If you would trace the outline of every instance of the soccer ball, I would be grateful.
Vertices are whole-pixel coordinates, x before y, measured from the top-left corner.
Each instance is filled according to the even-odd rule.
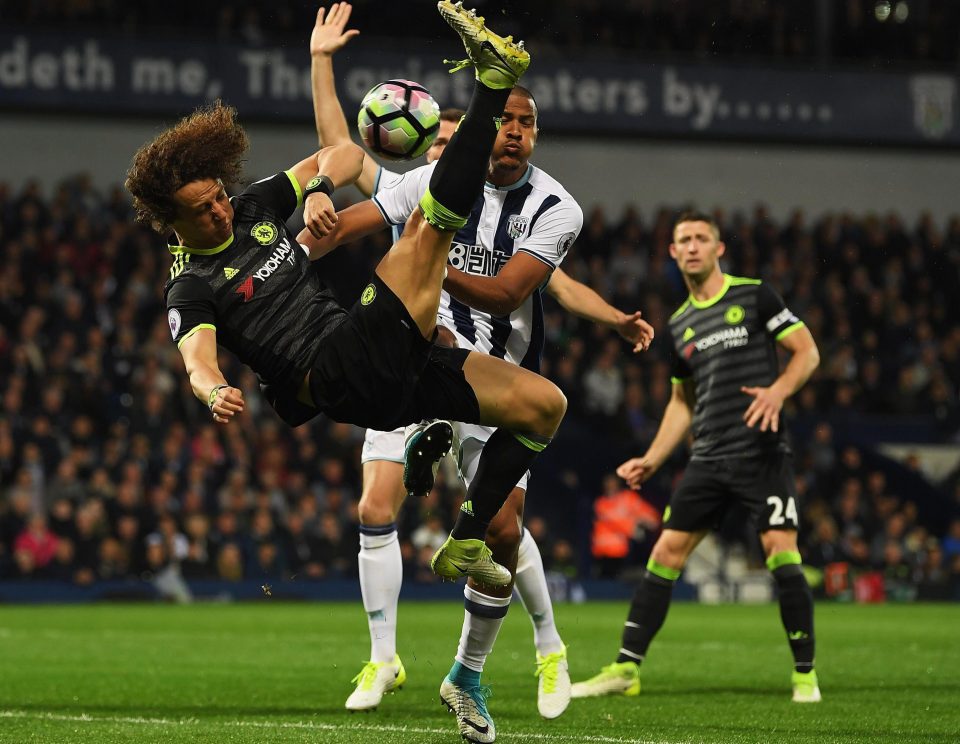
[[[420,156],[430,147],[439,129],[439,106],[422,85],[408,80],[396,79],[378,84],[365,95],[362,101],[358,117],[358,127],[362,140],[371,151],[388,160],[409,160]]]

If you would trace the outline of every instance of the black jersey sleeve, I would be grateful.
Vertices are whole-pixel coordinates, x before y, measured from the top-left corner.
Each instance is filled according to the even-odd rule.
[[[180,275],[169,284],[166,291],[166,302],[169,326],[173,340],[179,348],[183,342],[201,328],[216,329],[216,307],[212,290],[203,280],[191,275]]]
[[[788,308],[780,295],[766,283],[760,283],[757,288],[758,295],[757,300],[757,307],[760,321],[764,324],[767,333],[778,341],[804,325],[802,321]]]
[[[251,184],[242,192],[241,197],[247,198],[270,210],[285,222],[303,202],[303,196],[302,189],[293,172],[288,170],[260,180]]]
[[[670,366],[671,372],[671,382],[676,384],[685,382],[693,377],[693,372],[686,360],[677,352],[675,344],[671,338]]]

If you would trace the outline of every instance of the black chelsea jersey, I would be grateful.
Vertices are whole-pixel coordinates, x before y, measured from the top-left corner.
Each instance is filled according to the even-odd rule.
[[[692,378],[696,397],[692,426],[693,440],[692,459],[713,459],[757,456],[773,451],[789,451],[786,429],[782,422],[778,432],[761,432],[758,427],[746,427],[743,416],[753,399],[741,391],[741,387],[767,387],[775,381],[779,373],[776,342],[804,325],[774,290],[759,280],[724,275],[723,289],[715,297],[701,303],[690,297],[670,318],[669,325],[673,348],[672,381],[676,384]]]
[[[254,183],[231,201],[234,209],[233,234],[223,245],[203,251],[183,246],[170,246],[174,261],[164,290],[170,331],[178,347],[198,329],[215,329],[218,343],[229,350],[257,373],[263,382],[279,386],[299,386],[321,348],[322,340],[346,318],[346,313],[313,272],[307,254],[284,223],[303,201],[301,187],[289,170]]]

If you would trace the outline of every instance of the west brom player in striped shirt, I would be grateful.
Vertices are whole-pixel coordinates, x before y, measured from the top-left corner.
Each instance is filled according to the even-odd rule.
[[[820,695],[814,664],[813,600],[803,572],[797,544],[798,504],[788,441],[779,416],[785,399],[801,388],[819,364],[819,352],[809,331],[772,288],[758,280],[733,277],[721,272],[719,261],[725,250],[716,223],[706,214],[686,213],[676,222],[671,250],[690,292],[689,298],[674,314],[669,323],[674,355],[672,396],[648,453],[625,462],[616,472],[636,489],[655,472],[692,430],[692,457],[664,515],[664,530],[653,549],[644,576],[632,602],[617,660],[591,679],[573,686],[574,698],[611,694],[637,695],[640,691],[639,667],[651,641],[665,620],[674,584],[692,551],[728,508],[739,503],[751,513],[778,590],[781,616],[794,658],[793,701],[818,703]],[[782,374],[778,370],[777,343],[792,355]]]
[[[459,347],[475,349],[537,371],[543,342],[543,324],[540,288],[563,259],[582,226],[582,211],[570,195],[550,176],[527,162],[536,140],[536,105],[526,90],[515,88],[508,100],[482,198],[476,202],[466,226],[455,235],[448,261],[448,275],[439,310],[440,323],[454,331]],[[539,570],[539,553],[532,539],[521,527],[528,473],[520,480],[488,536],[488,544],[514,575],[524,573],[525,593],[538,641],[537,658],[542,670],[538,702],[541,713],[552,718],[563,712],[570,697],[565,647],[553,621],[548,593],[536,590],[546,586]],[[471,737],[489,742],[494,723],[481,704],[479,718],[459,708],[453,687],[479,691],[482,670],[509,607],[512,587],[484,588],[471,583],[464,588],[464,622],[455,662],[441,689],[457,709],[462,726],[474,724],[487,731],[470,730]],[[397,224],[403,211],[416,202],[430,178],[431,165],[404,174],[396,184],[377,192],[372,201],[388,224]],[[460,465],[463,481],[468,484],[476,474],[479,453],[493,429],[465,424],[455,424],[460,444]],[[368,432],[366,456],[370,456],[397,434]],[[526,543],[522,564],[519,553],[521,543]]]
[[[371,659],[355,680],[358,685],[345,704],[348,709],[367,709],[377,706],[385,692],[396,688],[402,665],[396,653],[396,612],[402,579],[400,550],[394,521],[407,494],[401,481],[404,446],[403,431],[383,432],[368,430],[363,451],[364,490],[360,505],[361,531],[360,576],[371,639]],[[569,698],[569,682],[566,672],[565,649],[555,626],[540,554],[533,539],[524,529],[515,574],[517,590],[533,622],[540,674],[538,706],[542,715],[553,718],[563,711]],[[331,58],[356,32],[345,30],[352,6],[337,2],[326,15],[321,8],[311,40],[313,90],[317,128],[321,143],[328,144],[350,141],[349,129],[336,96]],[[558,270],[551,272],[546,290],[569,311],[614,328],[639,351],[648,347],[653,334],[651,327],[639,319],[640,313],[625,314],[608,305],[594,291]],[[388,192],[402,176],[377,167],[368,159],[356,186],[366,194]],[[471,477],[476,467],[476,454],[492,430],[472,426],[470,431],[459,431],[464,442],[463,470]],[[526,476],[511,497],[512,508],[503,509],[491,525],[488,536],[517,529],[517,510],[521,504],[526,484]],[[427,154],[428,163],[438,159],[454,130],[462,112],[449,108],[442,112],[439,134]],[[495,632],[499,619],[487,624]],[[524,157],[515,170],[527,167]],[[469,611],[464,623],[472,625]],[[512,554],[513,544],[504,554]]]

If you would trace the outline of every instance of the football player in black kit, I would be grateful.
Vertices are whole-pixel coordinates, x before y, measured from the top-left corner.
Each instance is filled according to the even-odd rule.
[[[640,667],[650,643],[666,618],[674,584],[693,550],[729,507],[738,503],[747,508],[758,530],[767,563],[778,589],[781,617],[794,658],[793,702],[812,703],[821,699],[814,663],[814,620],[812,596],[803,572],[797,544],[798,502],[789,446],[780,418],[783,402],[807,381],[820,362],[812,334],[772,288],[760,281],[723,274],[719,262],[725,251],[716,222],[706,214],[686,213],[678,218],[670,250],[690,292],[689,297],[668,321],[673,349],[673,392],[656,435],[646,454],[623,463],[616,472],[636,489],[657,470],[690,432],[693,438],[691,459],[663,517],[663,532],[654,546],[625,623],[617,659],[592,678],[572,686],[572,697],[640,694]],[[777,344],[790,353],[790,360],[782,372],[778,369]]]
[[[218,342],[258,374],[276,411],[293,426],[319,413],[363,427],[386,431],[425,419],[447,419],[499,427],[484,447],[477,474],[449,539],[434,557],[433,570],[444,579],[468,576],[486,586],[508,584],[511,572],[494,561],[483,541],[488,524],[538,453],[546,447],[565,413],[566,399],[557,387],[539,375],[484,354],[434,346],[437,312],[451,238],[465,224],[482,186],[506,98],[530,62],[524,47],[490,32],[476,14],[445,0],[437,8],[463,41],[477,80],[466,116],[438,162],[426,194],[351,311],[344,311],[310,270],[308,254],[284,223],[302,202],[307,227],[317,238],[329,233],[337,218],[330,196],[334,189],[357,180],[362,168],[364,153],[352,143],[326,148],[281,173],[256,182],[229,200],[223,184],[237,181],[248,141],[231,108],[218,104],[189,116],[138,150],[126,181],[140,218],[162,232],[175,232],[174,261],[165,291],[170,329],[183,357],[194,394],[208,406],[215,421],[226,424],[244,410],[243,392],[229,384],[217,366]],[[433,466],[449,448],[452,435],[448,422],[438,421],[409,439],[406,457],[415,491],[425,493],[432,485]]]

